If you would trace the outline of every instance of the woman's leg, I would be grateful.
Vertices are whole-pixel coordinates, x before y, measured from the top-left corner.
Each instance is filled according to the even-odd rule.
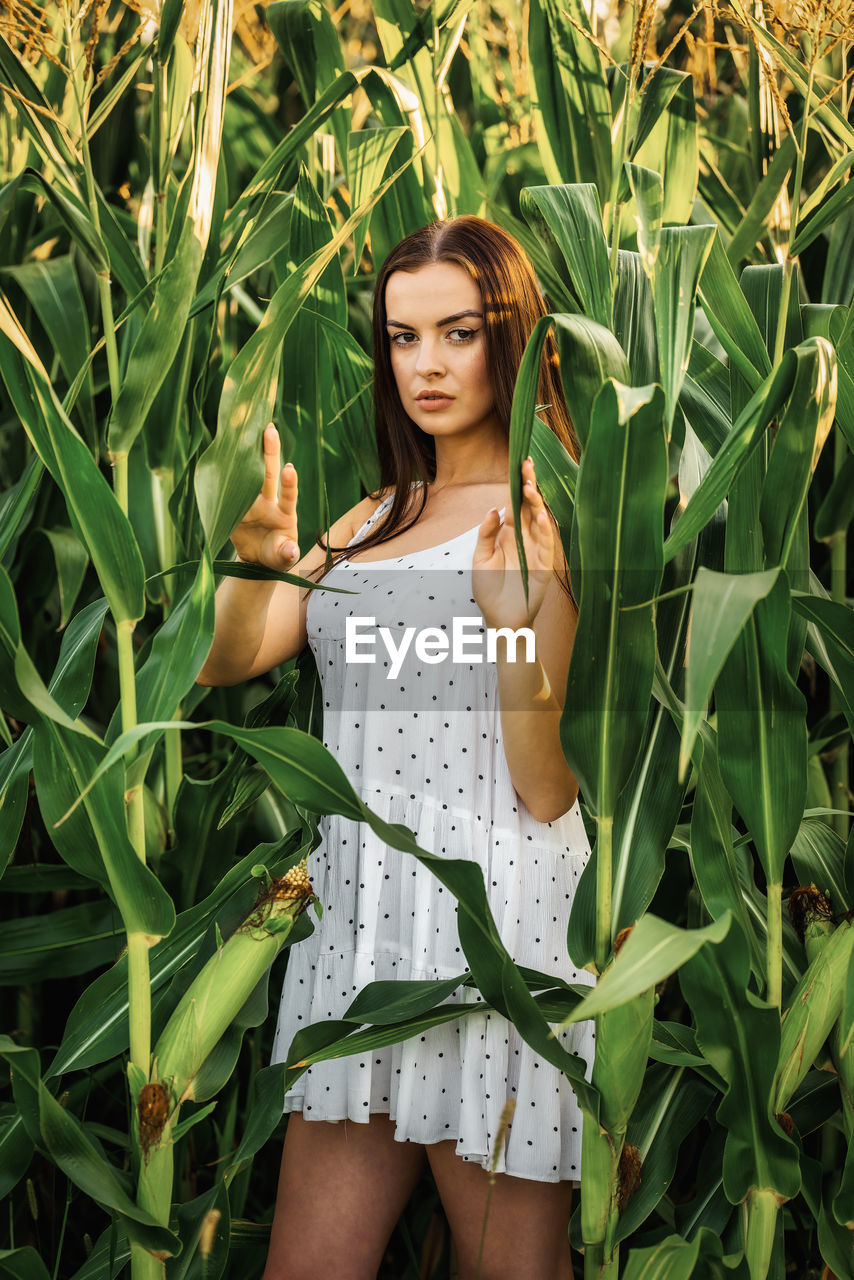
[[[479,1280],[573,1280],[568,1232],[573,1184],[569,1182],[547,1183],[498,1173],[490,1200]],[[456,1153],[454,1140],[427,1145],[427,1155],[452,1232],[457,1253],[460,1280],[475,1280],[490,1176],[478,1163],[463,1161]]]
[[[368,1123],[308,1121],[296,1110],[288,1118],[268,1256],[263,1280],[363,1280],[374,1280],[393,1229],[426,1165],[425,1148],[419,1144],[394,1141],[394,1122],[386,1115],[372,1114]]]

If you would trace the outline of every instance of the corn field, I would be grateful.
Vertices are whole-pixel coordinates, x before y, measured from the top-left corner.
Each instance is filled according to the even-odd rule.
[[[475,987],[574,1088],[584,1117],[582,1180],[569,1229],[578,1274],[586,1277],[854,1280],[854,843],[850,834],[854,635],[846,556],[854,500],[854,16],[845,0],[699,0],[699,4],[608,0],[272,0],[7,0],[0,9],[0,840],[3,1101],[0,1105],[1,1276],[22,1280],[186,1280],[261,1276],[273,1207],[286,1090],[311,1063],[395,1043],[448,1019],[447,990]],[[262,485],[262,430],[272,420],[300,477],[300,528],[322,531],[378,483],[371,405],[370,309],[373,280],[389,249],[416,227],[463,212],[496,221],[526,247],[551,310],[532,334],[517,380],[510,436],[511,497],[517,522],[527,453],[560,531],[580,609],[560,732],[593,848],[566,926],[571,962],[597,975],[589,988],[516,966],[500,940],[477,868],[439,856],[369,810],[323,745],[317,675],[310,651],[251,684],[213,690],[195,683],[213,638],[215,586],[224,574],[271,575],[233,560],[228,536]],[[313,931],[312,854],[326,812],[365,822],[404,859],[419,859],[456,897],[466,969],[451,983],[370,984],[340,1021],[301,1030],[285,1064],[270,1065],[269,991],[278,994],[288,951]],[[435,1188],[426,1174],[392,1237],[382,1278],[453,1280],[455,1259]],[[537,369],[547,332],[553,332],[581,457],[577,465],[536,414]],[[597,1022],[592,1076],[550,1033],[590,1017]]]

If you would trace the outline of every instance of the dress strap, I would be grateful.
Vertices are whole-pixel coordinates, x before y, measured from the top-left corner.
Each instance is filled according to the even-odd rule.
[[[394,496],[393,492],[379,505],[371,516],[367,519],[350,540],[347,545],[349,547],[360,541],[362,537],[373,524],[390,506]]]

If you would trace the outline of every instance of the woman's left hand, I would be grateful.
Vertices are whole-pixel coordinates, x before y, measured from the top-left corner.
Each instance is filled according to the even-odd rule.
[[[487,628],[507,627],[517,629],[532,623],[543,601],[554,565],[554,538],[550,520],[537,487],[533,461],[529,458],[523,462],[521,470],[523,483],[521,514],[523,543],[528,570],[528,603],[526,607],[518,554],[516,548],[512,506],[507,504],[503,526],[496,507],[490,510],[480,527],[472,564],[472,591]]]

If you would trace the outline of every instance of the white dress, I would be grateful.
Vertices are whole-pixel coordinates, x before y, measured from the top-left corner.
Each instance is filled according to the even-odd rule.
[[[573,895],[590,850],[578,803],[556,822],[535,821],[515,791],[503,751],[495,662],[423,662],[411,647],[395,679],[393,655],[377,641],[374,663],[345,661],[345,617],[372,617],[400,642],[401,628],[454,613],[482,620],[471,593],[471,565],[478,529],[431,548],[372,563],[342,559],[321,582],[358,591],[358,596],[313,591],[307,612],[307,634],[318,668],[324,699],[324,741],[365,803],[390,823],[404,823],[427,852],[479,863],[501,940],[516,962],[575,983],[593,984],[592,974],[574,969],[567,953],[566,932]],[[489,1009],[451,1021],[384,1049],[315,1064],[302,1074],[285,1096],[285,1111],[301,1110],[307,1120],[367,1122],[370,1113],[386,1113],[396,1122],[395,1139],[425,1144],[454,1138],[458,1156],[491,1168],[500,1116],[508,1098],[516,1098],[514,1118],[498,1153],[496,1171],[545,1182],[580,1180],[581,1118],[572,1088],[560,1070],[538,1057],[503,1016]],[[322,842],[309,859],[309,874],[324,911],[312,934],[289,952],[271,1061],[285,1061],[295,1033],[311,1023],[341,1018],[361,988],[376,980],[448,979],[468,968],[459,940],[454,898],[423,864],[382,841],[366,824],[329,814],[319,821]],[[559,1031],[559,1043],[585,1060],[589,1080],[595,1045],[592,1021]],[[476,989],[459,986],[448,1001],[482,1001]],[[391,504],[389,497],[349,542],[352,547]]]

